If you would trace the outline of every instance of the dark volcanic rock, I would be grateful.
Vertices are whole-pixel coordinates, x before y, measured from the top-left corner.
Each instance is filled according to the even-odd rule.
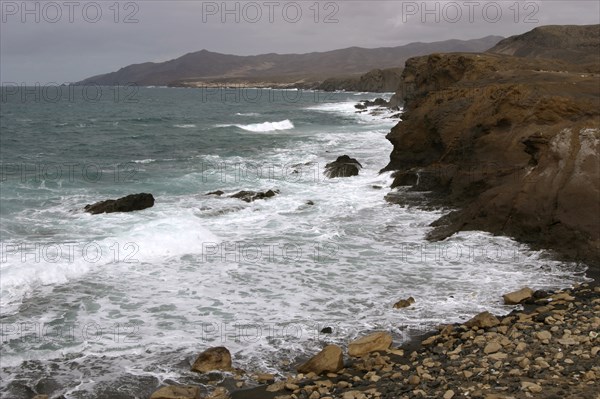
[[[329,163],[325,166],[325,175],[330,178],[341,177],[346,177],[355,176],[359,174],[359,170],[363,167],[357,160],[346,155],[338,157],[336,161]]]
[[[269,198],[279,194],[279,190],[269,190],[265,192],[243,191],[241,191],[230,196],[232,198],[237,198],[242,200],[246,202],[252,202],[256,200]]]
[[[84,210],[92,214],[110,213],[117,212],[128,212],[146,209],[153,206],[155,201],[152,195],[153,194],[142,193],[138,194],[133,194],[114,200],[110,199],[85,206]]]

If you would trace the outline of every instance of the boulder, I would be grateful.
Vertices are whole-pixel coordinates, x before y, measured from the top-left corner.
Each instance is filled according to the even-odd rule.
[[[167,386],[161,388],[153,393],[149,399],[200,399],[200,389],[195,386]]]
[[[336,161],[329,163],[325,166],[325,175],[330,178],[355,176],[359,174],[359,170],[363,167],[356,159],[352,158],[351,159],[348,155],[344,155],[337,158]]]
[[[297,372],[306,374],[312,372],[318,375],[327,372],[336,372],[340,370],[344,367],[343,362],[343,353],[341,348],[335,345],[328,345],[320,352],[303,364],[297,368]]]
[[[206,350],[199,355],[192,366],[192,371],[203,373],[215,370],[226,371],[232,371],[232,362],[231,355],[228,349],[224,347],[214,347]]]
[[[496,326],[500,324],[500,322],[497,317],[486,311],[477,315],[465,323],[466,326],[469,327],[487,328]]]
[[[509,293],[503,295],[504,303],[507,305],[515,305],[520,303],[532,297],[535,292],[531,289],[526,287],[517,291]]]
[[[225,193],[221,190],[217,190],[215,191],[209,192],[204,195],[213,195],[220,196],[224,194]]]
[[[361,357],[372,352],[388,350],[392,343],[392,337],[389,333],[383,332],[377,332],[351,342],[348,347],[348,352],[350,356],[357,357]]]
[[[398,309],[400,308],[404,308],[408,307],[412,304],[416,302],[415,301],[413,297],[408,297],[410,298],[399,300],[399,301],[395,303],[393,307]]]
[[[232,198],[237,198],[242,200],[246,202],[252,202],[256,200],[270,198],[278,194],[279,194],[279,190],[269,190],[265,192],[243,191],[241,191],[230,196]]]
[[[129,212],[146,209],[152,207],[154,204],[154,198],[151,194],[142,193],[138,194],[133,194],[114,200],[111,199],[84,206],[85,211],[92,214],[110,213],[117,212]]]

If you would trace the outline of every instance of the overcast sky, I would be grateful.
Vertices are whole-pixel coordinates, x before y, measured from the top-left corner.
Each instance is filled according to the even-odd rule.
[[[583,1],[442,1],[438,2],[384,1],[265,1],[247,2],[149,0],[133,1],[97,0],[93,2],[69,0],[45,1],[28,1],[26,9],[21,1],[1,1],[0,54],[0,79],[2,83],[23,82],[27,84],[77,81],[93,75],[114,71],[129,64],[150,61],[164,61],[201,49],[240,55],[268,53],[299,53],[329,50],[353,46],[370,47],[396,46],[418,41],[427,42],[451,39],[470,39],[493,35],[508,36],[525,32],[541,25],[556,24],[599,24],[600,4],[597,0]]]

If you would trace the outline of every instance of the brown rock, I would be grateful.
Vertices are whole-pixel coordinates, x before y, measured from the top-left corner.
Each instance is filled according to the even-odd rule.
[[[542,391],[542,387],[538,384],[530,382],[525,381],[521,381],[521,389],[527,391],[534,393],[539,393]]]
[[[352,342],[348,345],[348,352],[350,356],[356,357],[360,357],[372,352],[381,351],[385,351],[392,345],[392,338],[390,334],[385,332],[377,332],[364,337],[363,337]]]
[[[418,385],[420,382],[420,377],[416,375],[411,375],[408,379],[408,383],[411,385]]]
[[[327,372],[337,372],[343,368],[343,352],[341,348],[335,345],[327,345],[324,349],[309,360],[297,368],[298,373],[305,373],[313,372],[318,375]]]
[[[490,342],[485,346],[484,351],[485,354],[492,354],[497,352],[502,349],[502,346],[497,342]]]
[[[215,370],[224,371],[232,371],[232,362],[231,355],[228,349],[224,347],[213,347],[215,348],[210,348],[200,354],[196,359],[192,367],[192,371],[203,373]]]
[[[161,388],[153,393],[149,399],[200,399],[200,388],[193,386],[167,386]]]
[[[515,305],[520,303],[532,297],[534,292],[531,288],[526,287],[514,292],[503,295],[504,303],[507,305]]]
[[[500,324],[500,322],[497,317],[486,311],[477,315],[470,320],[465,323],[466,326],[469,327],[487,328],[496,326]]]

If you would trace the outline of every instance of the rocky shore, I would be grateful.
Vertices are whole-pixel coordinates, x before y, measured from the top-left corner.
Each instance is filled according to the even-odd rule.
[[[495,316],[485,311],[464,323],[439,326],[438,330],[417,338],[398,347],[393,344],[391,335],[386,332],[375,332],[348,344],[347,351],[334,345],[326,345],[322,352],[296,368],[303,373],[289,375],[283,378],[268,374],[245,375],[239,369],[217,387],[209,388],[210,393],[201,394],[208,389],[193,386],[161,388],[152,395],[152,399],[187,399],[191,398],[230,399],[397,399],[430,398],[520,399],[529,398],[560,399],[596,399],[600,397],[600,287],[586,284],[557,292],[532,291],[527,288],[504,296],[506,304],[520,303],[521,307],[504,316]],[[201,363],[207,359],[226,372],[231,370],[231,358],[224,348],[213,348],[199,356],[193,367],[205,371],[212,367],[204,368]]]

